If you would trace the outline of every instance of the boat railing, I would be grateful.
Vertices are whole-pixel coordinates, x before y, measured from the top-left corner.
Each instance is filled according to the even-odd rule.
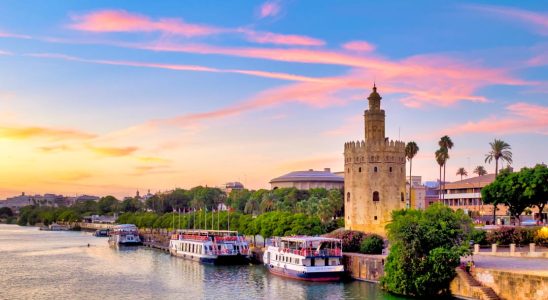
[[[317,250],[308,248],[306,249],[293,249],[283,248],[279,250],[281,251],[281,252],[294,254],[307,257],[308,256],[342,256],[342,250],[339,248],[329,249],[325,249]]]

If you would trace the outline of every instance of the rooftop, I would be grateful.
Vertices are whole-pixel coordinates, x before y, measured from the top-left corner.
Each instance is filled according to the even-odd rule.
[[[493,182],[495,178],[495,174],[486,174],[486,175],[469,178],[463,180],[450,183],[446,183],[445,188],[446,189],[455,189],[470,188],[474,188],[483,187]]]
[[[269,183],[284,182],[307,182],[311,181],[320,182],[339,182],[344,183],[344,177],[331,173],[330,169],[328,167],[322,171],[316,171],[312,169],[305,171],[295,171],[273,179]]]

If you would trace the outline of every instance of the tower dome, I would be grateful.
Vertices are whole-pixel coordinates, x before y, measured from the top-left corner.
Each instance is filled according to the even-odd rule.
[[[367,99],[369,100],[369,108],[371,111],[375,111],[380,110],[380,101],[382,98],[378,92],[377,91],[376,85],[374,83],[373,90]]]

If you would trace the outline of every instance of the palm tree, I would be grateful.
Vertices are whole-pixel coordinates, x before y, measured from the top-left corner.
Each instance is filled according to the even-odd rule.
[[[440,200],[441,198],[442,184],[442,168],[448,158],[448,153],[447,149],[443,148],[441,148],[435,152],[435,156],[436,160],[440,167],[439,185],[438,187],[440,195]]]
[[[445,135],[446,136],[441,137],[439,142],[438,143],[441,149],[446,149],[447,154],[446,157],[443,167],[443,185],[445,189],[445,184],[446,178],[445,173],[446,175],[446,162],[449,157],[448,153],[449,151],[454,145],[452,141],[449,136]]]
[[[512,162],[512,154],[510,145],[505,142],[501,140],[495,139],[494,142],[489,143],[491,147],[491,151],[486,155],[485,162],[490,164],[494,158],[496,163],[495,176],[499,175],[498,174],[498,163],[499,159],[505,161],[509,164],[513,163]]]
[[[412,160],[419,150],[419,148],[417,144],[413,141],[409,142],[408,142],[405,148],[405,152],[406,156],[410,163],[409,185],[409,199],[411,199],[412,183],[411,179],[412,171]],[[407,202],[408,208],[410,203],[408,203]]]
[[[480,165],[481,166],[477,166],[474,170],[473,173],[477,174],[478,176],[482,176],[487,174],[487,172],[484,167]]]
[[[460,175],[461,176],[461,180],[462,182],[462,177],[464,176],[468,176],[468,174],[466,170],[462,167],[460,167],[457,172],[456,175]]]
[[[486,163],[490,163],[495,158],[495,179],[498,174],[498,163],[499,159],[505,161],[509,164],[513,163],[512,162],[512,156],[511,149],[510,145],[502,140],[495,139],[493,142],[489,143],[491,147],[491,151],[486,155],[485,160]],[[493,213],[493,225],[496,221],[496,211],[498,205],[494,204]]]

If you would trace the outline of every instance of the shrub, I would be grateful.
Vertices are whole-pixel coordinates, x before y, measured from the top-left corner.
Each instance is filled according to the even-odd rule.
[[[342,246],[344,252],[359,252],[360,250],[361,244],[366,235],[362,232],[350,230],[338,230],[333,232],[326,235],[327,237],[337,238],[342,240]]]
[[[363,240],[360,246],[360,253],[369,254],[381,254],[384,247],[384,242],[383,238],[378,235],[374,234],[373,234],[366,236]]]
[[[495,229],[488,232],[486,236],[486,241],[490,244],[508,245],[513,243],[522,245],[534,242],[536,233],[538,231],[538,227],[525,228],[521,227],[500,227],[502,228]]]
[[[473,229],[471,233],[471,240],[476,244],[484,245],[487,244],[487,238],[486,240],[487,233],[486,231],[479,229]]]
[[[536,232],[535,231],[534,242],[540,245],[544,245],[548,246],[548,227],[543,227],[541,228],[539,228]]]

